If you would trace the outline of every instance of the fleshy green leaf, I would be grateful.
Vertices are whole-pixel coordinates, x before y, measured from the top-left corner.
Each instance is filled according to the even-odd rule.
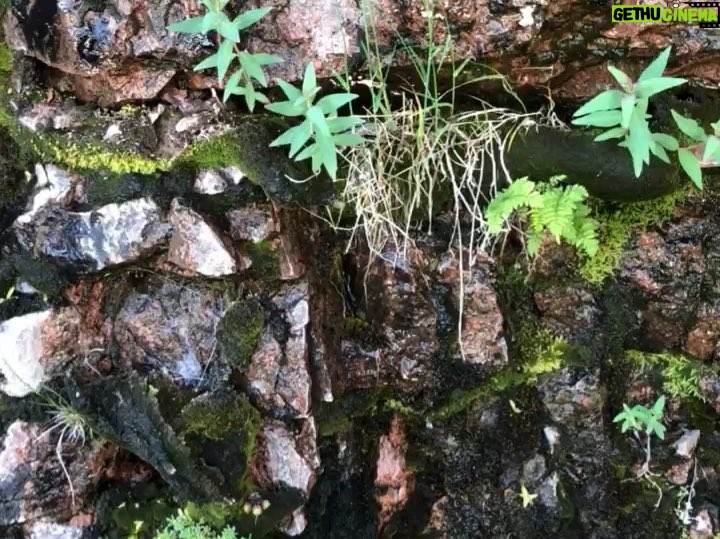
[[[603,141],[615,138],[620,138],[624,137],[626,133],[626,129],[620,127],[616,127],[602,133],[594,138],[594,141],[597,142]]]
[[[621,102],[621,127],[625,129],[629,128],[630,123],[635,107],[636,102],[636,98],[634,94],[630,94],[623,96]]]
[[[704,142],[707,137],[702,127],[694,120],[685,117],[673,110],[671,110],[672,115],[679,129],[687,136],[699,142]]]
[[[245,51],[241,51],[238,56],[241,65],[247,75],[252,78],[258,81],[263,87],[267,86],[267,80],[261,66],[256,62],[253,56]]]
[[[186,19],[185,20],[170,24],[167,28],[170,31],[178,33],[203,34],[207,32],[203,28],[203,22],[205,18],[204,16],[199,16]]]
[[[666,68],[672,46],[668,46],[656,59],[652,61],[650,65],[643,71],[638,79],[638,82],[643,82],[650,79],[661,77]]]
[[[218,55],[217,62],[218,80],[222,82],[232,62],[235,57],[233,43],[229,40],[223,40],[218,50],[217,57]]]
[[[342,133],[340,134],[336,134],[332,136],[332,140],[336,146],[354,146],[363,144],[366,140],[358,134],[350,133]]]
[[[300,107],[293,106],[293,104],[288,101],[283,101],[266,105],[265,108],[270,111],[284,116],[290,117],[294,117],[303,115],[303,111]]]
[[[307,99],[316,91],[317,85],[316,75],[313,63],[309,62],[306,68],[304,75],[302,89],[302,93]]]
[[[220,21],[216,29],[219,34],[224,38],[233,42],[234,43],[239,43],[240,39],[239,32],[237,28],[232,22],[227,19],[227,16],[225,16],[225,20]]]
[[[638,97],[644,98],[648,98],[651,96],[674,87],[681,85],[688,81],[685,80],[687,79],[667,77],[662,77],[658,78],[648,79],[635,85],[635,92]]]
[[[572,115],[576,117],[596,112],[610,110],[620,108],[623,93],[615,89],[611,89],[602,92],[586,103]]]
[[[276,81],[285,94],[289,101],[295,101],[303,97],[302,93],[299,89],[292,85],[282,80]]]
[[[703,162],[709,162],[713,157],[720,149],[720,138],[712,135],[706,139],[705,146],[703,156]]]
[[[235,28],[239,31],[247,28],[256,23],[269,13],[274,8],[270,7],[264,7],[256,9],[249,10],[237,16],[232,23]]]
[[[681,166],[691,180],[699,189],[703,189],[702,178],[702,173],[701,168],[695,155],[687,149],[682,148],[678,150],[678,158]]]
[[[322,162],[330,177],[334,180],[336,179],[337,171],[337,151],[335,146],[330,138],[323,135],[318,135],[318,144],[320,148]]]
[[[352,101],[358,97],[358,94],[348,93],[344,93],[340,94],[334,94],[328,95],[320,99],[316,104],[326,116],[334,113],[341,107]]]
[[[349,116],[345,117],[332,118],[326,120],[331,133],[337,133],[345,131],[352,128],[363,124],[363,120],[355,116]]]
[[[650,149],[651,153],[666,163],[670,164],[670,160],[663,146],[657,143],[653,143],[655,144],[651,144]]]
[[[203,15],[203,19],[202,32],[204,34],[215,29],[221,21],[221,16],[224,16],[224,14],[219,12],[211,11]]]
[[[244,95],[245,90],[239,86],[239,84],[242,75],[242,71],[238,70],[231,75],[225,85],[223,97],[223,101],[226,102],[228,98],[232,95]]]
[[[582,125],[600,127],[613,127],[620,124],[622,120],[622,115],[620,110],[611,110],[609,111],[602,111],[594,112],[583,117],[572,120],[572,123],[576,125]]]
[[[633,83],[631,78],[627,75],[618,69],[612,66],[608,66],[608,69],[611,74],[625,91],[628,93],[632,92]]]
[[[194,71],[200,71],[206,69],[217,68],[219,59],[219,52],[217,52],[206,58],[194,67]]]
[[[289,129],[273,141],[269,146],[290,145],[289,156],[292,158],[310,139],[312,135],[312,127],[307,119],[300,124]]]
[[[257,64],[262,66],[275,64],[284,62],[283,58],[276,55],[265,53],[253,53],[252,56],[254,60]]]
[[[652,137],[655,142],[669,151],[677,151],[679,147],[678,141],[673,137],[669,135],[661,133],[653,133]]]
[[[304,148],[295,158],[295,161],[301,161],[308,158],[317,153],[318,154],[321,152],[317,143],[314,143]]]
[[[326,119],[321,109],[316,105],[311,107],[306,111],[305,115],[311,122],[318,133],[329,137],[330,135],[329,127],[328,127]]]
[[[250,112],[253,112],[256,102],[257,98],[256,93],[251,81],[246,81],[244,89],[244,94],[247,106]]]

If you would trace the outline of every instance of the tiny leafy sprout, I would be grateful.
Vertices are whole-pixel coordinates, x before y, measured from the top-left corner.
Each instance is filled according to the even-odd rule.
[[[278,83],[288,100],[265,105],[267,110],[288,117],[305,117],[300,124],[290,128],[270,143],[271,147],[289,145],[289,156],[297,161],[311,158],[313,173],[317,174],[323,166],[332,179],[336,181],[337,171],[337,148],[359,145],[365,141],[362,137],[350,131],[364,122],[358,117],[338,117],[338,110],[358,97],[357,94],[346,92],[327,95],[315,102],[319,89],[313,64],[309,63],[305,69],[302,90],[279,79]]]
[[[702,167],[720,166],[720,121],[712,124],[713,133],[708,135],[702,127],[694,120],[683,116],[675,111],[671,110],[673,118],[680,131],[696,143],[693,147],[678,149],[678,158],[684,171],[698,187],[702,189]]]
[[[597,142],[613,139],[622,139],[618,145],[627,148],[631,155],[635,176],[640,177],[644,165],[650,165],[650,153],[665,162],[671,163],[666,151],[678,151],[678,142],[672,136],[650,132],[648,121],[651,116],[647,113],[649,98],[654,95],[685,83],[686,79],[663,76],[672,47],[667,47],[642,73],[636,82],[620,70],[612,66],[607,68],[621,89],[610,89],[602,92],[590,100],[574,113],[572,123],[576,125],[610,128],[593,139]]]
[[[664,404],[665,406],[665,396],[660,396],[651,408],[640,405],[636,405],[631,408],[626,404],[623,404],[623,411],[615,416],[613,423],[623,422],[620,427],[623,434],[629,430],[639,433],[644,430],[648,437],[651,437],[654,433],[660,440],[664,440],[665,427],[662,423]]]
[[[522,501],[523,508],[526,508],[534,503],[534,500],[539,496],[536,494],[532,494],[529,492],[524,484],[522,484],[521,489],[519,495]]]
[[[179,33],[206,34],[213,30],[218,36],[219,50],[195,66],[194,70],[216,69],[218,81],[222,82],[235,63],[238,67],[229,77],[225,84],[223,98],[225,103],[231,95],[242,95],[245,99],[248,109],[253,112],[256,102],[268,103],[269,101],[265,95],[255,89],[253,79],[263,87],[267,87],[268,81],[263,70],[263,66],[279,63],[283,61],[280,57],[265,53],[251,53],[239,49],[240,32],[256,23],[270,12],[272,8],[268,7],[250,10],[242,13],[232,20],[223,11],[229,0],[201,0],[206,10],[205,15],[194,17],[169,25],[168,30]]]

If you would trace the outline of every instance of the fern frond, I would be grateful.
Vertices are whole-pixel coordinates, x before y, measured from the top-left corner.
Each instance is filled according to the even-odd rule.
[[[523,207],[528,207],[532,208],[541,203],[542,197],[535,187],[535,183],[525,177],[514,181],[505,189],[497,194],[490,203],[486,209],[486,216],[488,224],[488,230],[490,234],[498,234],[501,230],[504,223],[515,211]]]

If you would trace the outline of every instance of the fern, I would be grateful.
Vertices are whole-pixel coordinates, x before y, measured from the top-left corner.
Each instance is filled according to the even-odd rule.
[[[195,521],[184,511],[179,511],[178,515],[171,517],[167,520],[165,528],[156,535],[154,539],[244,539],[238,537],[234,528],[227,526],[219,534],[203,521]]]
[[[546,184],[537,185],[526,178],[518,179],[500,193],[491,201],[486,210],[486,216],[488,224],[488,232],[495,235],[500,233],[505,223],[514,213],[528,220],[526,231],[526,249],[529,256],[533,257],[537,254],[545,234],[549,232],[557,243],[564,241],[590,256],[594,255],[598,250],[597,223],[590,215],[590,210],[585,204],[585,200],[588,196],[587,189],[578,185],[565,186],[559,185],[565,176],[554,176]]]
[[[505,189],[497,194],[490,203],[487,208],[486,212],[489,233],[495,235],[500,232],[504,223],[515,211],[524,206],[532,208],[541,203],[541,194],[536,190],[535,183],[524,177],[513,182]]]

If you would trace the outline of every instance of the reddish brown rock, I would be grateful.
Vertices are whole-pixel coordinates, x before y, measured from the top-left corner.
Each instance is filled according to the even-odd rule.
[[[375,498],[379,507],[378,522],[378,529],[382,530],[394,514],[405,506],[412,491],[412,477],[407,469],[405,459],[406,443],[404,426],[399,414],[393,414],[388,434],[381,436],[378,445],[378,454],[375,479],[374,483],[376,491]]]
[[[112,468],[117,449],[103,443],[97,444],[74,442],[66,439],[62,445],[63,463],[72,482],[72,492],[69,486],[67,477],[57,456],[56,449],[59,433],[58,428],[49,433],[39,425],[20,421],[16,421],[7,427],[0,456],[1,499],[0,506],[0,527],[39,521],[51,523],[65,523],[82,513],[87,500],[93,496],[98,485],[104,477],[104,472]]]
[[[471,267],[463,271],[462,284],[460,280],[459,261],[456,251],[444,255],[438,265],[439,280],[451,289],[453,302],[458,311],[462,308],[461,352],[463,361],[473,364],[479,364],[498,368],[506,365],[508,361],[508,352],[503,330],[503,317],[499,306],[496,288],[497,282],[494,262],[489,256],[479,255],[471,262],[464,259],[464,264]],[[460,293],[464,296],[460,302]]]

